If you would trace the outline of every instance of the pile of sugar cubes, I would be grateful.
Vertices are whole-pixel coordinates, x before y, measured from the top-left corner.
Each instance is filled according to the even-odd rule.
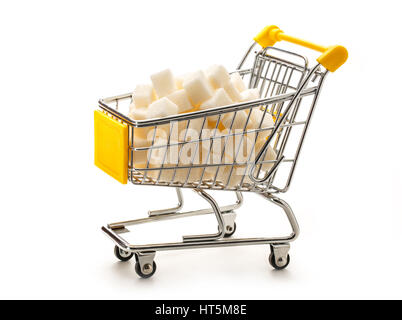
[[[169,167],[177,167],[173,170],[147,170],[147,176],[160,181],[184,183],[193,183],[206,180],[214,180],[226,184],[230,187],[236,186],[241,182],[250,182],[247,171],[247,166],[242,165],[213,166],[204,167],[184,168],[179,167],[199,164],[244,163],[248,161],[251,153],[256,154],[264,144],[271,131],[269,130],[260,131],[255,140],[257,133],[233,136],[227,138],[217,139],[217,137],[228,137],[228,133],[246,129],[271,128],[275,125],[271,115],[259,108],[253,108],[249,117],[249,109],[237,111],[234,118],[234,112],[223,113],[217,127],[218,115],[208,116],[206,121],[201,118],[158,126],[156,133],[154,127],[134,128],[134,148],[140,148],[154,146],[165,146],[165,148],[153,148],[152,152],[148,150],[134,151],[133,160],[135,168],[152,168]],[[247,89],[239,73],[229,74],[223,65],[213,65],[204,71],[202,70],[175,77],[169,69],[151,75],[151,84],[137,85],[132,96],[132,102],[129,109],[129,117],[135,120],[140,120],[160,118],[201,110],[209,109],[259,99],[260,95],[258,89]],[[276,160],[276,154],[270,145],[263,160]],[[178,146],[180,141],[199,141],[200,135],[203,141],[196,147],[194,143],[182,144],[182,151]],[[261,169],[266,172],[272,167],[273,163],[265,163]],[[169,147],[167,147],[167,140],[169,136]],[[224,147],[224,156],[222,159],[222,151]],[[212,145],[210,137],[214,137]]]

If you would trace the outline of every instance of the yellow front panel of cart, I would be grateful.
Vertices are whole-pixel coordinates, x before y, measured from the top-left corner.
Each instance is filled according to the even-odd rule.
[[[103,112],[96,110],[94,115],[95,131],[95,165],[114,178],[121,183],[126,184],[128,177],[128,129],[127,125],[116,120]]]

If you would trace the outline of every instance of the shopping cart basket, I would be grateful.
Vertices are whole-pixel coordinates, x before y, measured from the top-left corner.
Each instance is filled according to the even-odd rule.
[[[131,103],[132,93],[125,94],[99,100],[99,110],[95,110],[95,165],[122,183],[129,181],[137,185],[175,187],[179,203],[176,207],[162,210],[150,211],[146,218],[107,224],[102,229],[115,243],[115,256],[125,262],[135,255],[136,261],[135,269],[139,276],[146,278],[152,276],[157,268],[154,260],[156,251],[180,249],[262,244],[269,244],[271,249],[269,261],[275,269],[284,269],[289,263],[289,243],[298,237],[299,229],[296,219],[289,205],[277,196],[289,189],[304,140],[319,94],[328,71],[333,72],[345,62],[348,54],[343,46],[324,47],[287,35],[276,26],[268,26],[257,35],[236,70],[248,84],[249,88],[259,88],[261,99],[226,106],[156,119],[137,121],[129,118],[119,110]],[[293,232],[288,236],[269,238],[231,238],[236,229],[234,210],[240,207],[243,201],[242,192],[255,192],[284,210]],[[218,225],[218,233],[186,236],[179,242],[142,245],[132,245],[120,235],[129,231],[126,227],[143,223],[205,214],[215,214]],[[321,52],[316,65],[310,68],[304,56],[272,46],[280,40],[297,44]],[[186,212],[182,211],[183,199],[181,188],[190,188],[209,203],[211,208]],[[237,199],[233,205],[220,206],[206,190],[218,190],[233,191]],[[251,128],[247,125],[255,113],[263,114],[258,127]],[[136,137],[145,132],[152,138],[148,145],[139,145]],[[215,127],[206,136],[202,133],[212,119]],[[265,126],[264,117],[273,117],[274,126]],[[224,132],[219,130],[223,119],[230,124]],[[245,153],[241,143],[246,140],[252,145]],[[162,140],[159,136],[158,129],[168,133]],[[240,113],[248,115],[243,122],[239,121]],[[175,128],[182,128],[180,138],[175,133]],[[170,154],[174,149],[177,158],[172,161]],[[159,162],[151,162],[154,154],[158,155]],[[254,51],[256,44],[261,45],[261,50]],[[232,157],[227,157],[228,149]],[[193,152],[188,156],[190,148]],[[184,153],[187,157],[184,162]]]

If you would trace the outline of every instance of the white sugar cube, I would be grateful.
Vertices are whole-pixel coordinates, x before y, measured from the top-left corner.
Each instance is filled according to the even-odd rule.
[[[147,108],[141,107],[143,108],[136,108],[138,107],[131,108],[131,106],[130,105],[130,110],[129,117],[135,120],[145,120],[147,117]]]
[[[231,177],[227,185],[228,188],[236,188],[243,187],[239,184],[242,183],[243,186],[243,184],[248,183],[248,184],[252,183],[251,179],[249,178],[248,174],[250,170],[250,166],[243,165],[241,166],[234,166],[233,170],[232,171]],[[230,172],[230,167],[226,168],[227,176],[229,176]]]
[[[211,98],[213,94],[213,91],[204,74],[202,71],[199,71],[186,78],[183,83],[183,87],[185,90],[193,106],[198,106],[205,101]]]
[[[148,131],[146,138],[148,142],[152,143],[153,140],[155,144],[155,142],[157,139],[167,141],[169,136],[170,130],[170,124],[166,124],[164,125],[158,125],[156,129],[153,127],[147,127]]]
[[[213,164],[220,164],[219,166],[217,165],[209,166],[205,168],[204,177],[203,175],[203,180],[214,180],[216,175],[216,181],[222,182],[224,181],[226,176],[225,171],[225,167],[227,166],[224,166],[225,161],[223,158],[221,161],[221,156],[217,154],[213,153],[215,154],[210,154],[208,163]],[[205,157],[207,157],[207,153],[206,152]],[[205,152],[205,150],[202,151]],[[218,169],[218,174],[217,172]]]
[[[262,161],[269,161],[276,160],[277,155],[271,145],[269,145],[266,152],[265,156]],[[255,148],[255,157],[256,157],[264,145],[266,141],[265,139],[261,139],[259,138],[256,143]],[[271,163],[266,163],[262,164],[261,169],[261,170],[265,171],[269,171],[273,166],[275,163],[273,162]],[[260,166],[255,167],[258,169],[259,167]]]
[[[149,133],[150,130],[149,127],[137,127],[135,128],[134,129],[134,134],[135,138],[147,139],[147,137]]]
[[[215,105],[215,101],[213,97],[211,97],[211,98],[201,104],[199,109],[201,110],[205,110],[216,107]]]
[[[198,141],[194,143],[191,142],[183,145],[180,151],[180,157],[179,161],[176,161],[174,165],[178,165],[179,167],[188,166],[192,164],[197,166],[200,162],[200,156],[201,152],[198,146]],[[177,169],[174,179],[175,182],[184,183],[191,183],[198,182],[200,178],[201,174],[201,168],[191,168],[190,175],[187,167],[182,169]],[[187,136],[186,141],[194,141],[194,137]],[[197,134],[196,139],[198,140],[199,134]]]
[[[189,175],[189,168],[180,168],[180,165],[176,170],[172,169],[153,170],[148,171],[147,176],[155,180],[159,178],[159,182],[171,183],[170,182],[179,184],[190,183],[195,183],[199,181],[201,174],[201,168],[192,168]],[[177,165],[175,164],[165,163],[165,166],[174,167]]]
[[[235,159],[239,163],[246,162],[250,156],[250,159],[255,159],[251,153],[254,149],[254,142],[251,138],[246,135],[242,136],[243,135],[233,135],[228,138],[228,142],[225,151],[225,155],[230,162],[234,162]],[[230,144],[229,142],[230,139]]]
[[[199,181],[201,174],[201,168],[191,168],[190,174],[188,168],[183,168],[185,169],[177,169],[173,179],[174,182],[183,184],[186,183],[194,183]]]
[[[177,105],[167,98],[165,97],[158,100],[157,100],[150,105],[149,106],[147,110],[147,117],[148,119],[159,118],[177,114],[179,109]]]
[[[133,161],[133,166],[136,168],[145,168],[147,163],[148,157],[147,158],[148,152],[147,148],[144,150],[134,150],[133,153],[132,157]],[[134,136],[133,143],[133,147],[136,148],[141,148],[148,147],[151,145],[150,144],[147,139],[136,136]]]
[[[232,104],[233,102],[232,100],[227,93],[223,88],[220,88],[215,91],[213,98],[217,107],[220,106],[224,106]]]
[[[164,147],[153,150],[150,157],[150,168],[161,168],[161,170],[152,170],[148,171],[147,176],[152,178],[156,180],[157,178],[161,182],[190,183],[198,181],[200,176],[200,168],[192,168],[190,174],[188,168],[181,168],[188,163],[183,164],[178,157],[179,148],[177,146],[173,146],[178,143],[175,139],[170,141],[171,147]],[[166,146],[166,141],[162,140],[157,140],[154,145]],[[164,168],[169,167],[178,167],[175,169],[162,169],[162,163]],[[189,161],[190,163],[193,157],[189,156]],[[196,165],[199,162],[195,161]],[[180,159],[183,157],[182,153]]]
[[[243,92],[245,89],[246,91],[246,86],[244,83],[242,78],[238,72],[237,72],[230,74],[230,79],[235,88],[240,92]]]
[[[202,159],[203,163],[214,164],[221,164],[222,148],[222,142],[221,138],[222,134],[219,130],[203,130],[202,135],[202,141],[200,147],[202,151]]]
[[[200,164],[201,147],[199,144],[199,133],[193,132],[194,134],[189,133],[183,141],[185,140],[187,143],[181,145],[180,153],[179,155],[180,165],[185,166],[193,165],[197,165]]]
[[[147,108],[139,108],[134,107],[133,109],[132,107],[128,117],[134,120],[143,120],[147,119]],[[134,136],[142,139],[146,139],[149,132],[149,127],[137,127],[135,128],[134,129]]]
[[[224,114],[224,115],[221,120],[222,123],[225,128],[235,130],[235,129],[242,130],[244,129],[248,117],[247,113],[243,110],[240,110],[236,112],[237,113],[233,112]]]
[[[197,119],[192,119],[188,124],[188,120],[179,121],[177,125],[173,125],[173,129],[172,136],[173,138],[178,140],[179,141],[183,141],[198,140],[200,134],[203,127],[207,127],[207,122],[204,123],[204,119],[202,118],[195,118]],[[174,131],[177,127],[178,131],[177,133]]]
[[[203,163],[215,164],[220,166],[211,166],[206,168],[204,178],[211,180],[215,179],[221,183],[226,184],[228,176],[228,170],[233,162],[234,142],[234,136],[230,135],[228,130],[214,132],[214,130],[211,130],[211,136],[215,135],[215,139],[213,139],[213,143],[205,140],[202,150],[202,155]],[[208,154],[209,152],[209,158],[207,162]]]
[[[144,85],[137,85],[132,96],[136,108],[143,108],[148,106],[155,98],[154,91],[152,85],[146,84],[142,84]]]
[[[231,81],[227,81],[223,86],[223,87],[231,99],[232,101],[236,102],[240,102],[241,100],[241,95],[239,91],[235,88],[234,84]]]
[[[194,73],[186,73],[175,77],[175,81],[176,87],[178,90],[183,89],[183,82],[189,78]]]
[[[159,72],[152,75],[151,74],[151,79],[155,90],[158,97],[159,98],[165,97],[176,90],[176,87],[175,80],[172,73],[170,69],[166,69],[164,70]]]
[[[132,100],[131,104],[129,106],[129,115],[136,107],[134,100]]]
[[[165,147],[166,148],[156,148],[149,152],[149,156],[148,154],[149,160],[150,168],[161,168],[162,164],[166,167],[170,167],[169,160],[169,148]],[[158,170],[151,170],[147,171],[147,177],[153,178],[155,180],[159,178],[159,181],[167,182],[171,180],[173,172],[172,170],[167,169],[162,171]],[[167,143],[163,141],[163,144],[159,144],[157,140],[154,145],[164,145]]]
[[[191,102],[190,102],[186,92],[184,89],[183,89],[173,92],[166,97],[178,106],[178,113],[181,113],[186,112],[192,109],[192,107]]]
[[[230,77],[228,72],[227,71],[224,66],[220,65],[213,65],[206,70],[206,73],[207,77],[211,84],[215,89],[221,88],[225,85],[224,84],[230,81]]]
[[[214,166],[206,167],[204,173],[203,180],[211,180],[215,179],[216,174],[216,181],[223,182],[226,176],[225,169],[226,166],[224,164],[230,163],[231,158],[226,157],[226,151],[222,157],[223,149],[226,137],[224,137],[225,132],[222,132],[218,130],[205,130],[202,134],[203,141],[200,147],[202,155],[201,153],[202,164],[209,164]],[[231,138],[228,138],[227,146],[232,142]],[[220,168],[218,171],[218,166]]]
[[[241,93],[241,101],[245,102],[246,101],[250,101],[260,99],[260,94],[258,89],[256,88],[252,88],[254,89],[248,89],[242,92]]]
[[[199,119],[194,119],[190,120],[189,127],[189,129],[191,129],[195,131],[196,132],[201,132],[202,128],[207,126],[206,121],[204,123],[204,119],[202,118],[197,118]]]
[[[220,166],[218,171],[218,166],[209,166],[211,167],[206,167],[203,178],[203,180],[214,180],[216,175],[216,182],[225,183],[227,175],[225,170],[226,166]]]
[[[232,163],[233,157],[229,155],[233,149],[233,137],[226,129],[222,131],[213,129],[203,131],[202,135],[203,139],[201,148],[202,152],[202,159],[203,163],[216,164]]]
[[[258,108],[254,108],[249,112],[251,112],[249,120],[247,127],[249,129],[263,129],[272,128],[274,125],[274,121],[270,113],[262,110]],[[262,139],[266,139],[271,133],[273,129],[268,129],[270,130],[263,130],[259,131],[258,137]]]
[[[183,78],[179,76],[180,77],[176,77],[175,80],[175,82],[176,88],[180,90],[181,89],[183,89]]]
[[[154,167],[158,167],[162,165],[164,163],[170,160],[172,155],[171,154],[171,148],[167,146],[169,145],[167,143],[167,139],[157,137],[152,145],[152,150],[150,149],[148,153],[148,157],[150,158],[149,163]],[[171,140],[170,143],[175,143],[175,141]]]
[[[204,110],[217,107],[228,105],[232,104],[233,102],[223,88],[220,88],[215,91],[214,95],[200,106],[200,110]],[[208,120],[212,121],[216,121],[218,120],[218,116],[210,116],[212,117],[208,117]]]

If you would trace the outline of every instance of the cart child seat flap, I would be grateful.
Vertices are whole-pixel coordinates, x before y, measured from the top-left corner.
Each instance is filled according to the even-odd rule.
[[[96,110],[94,114],[94,121],[95,129],[94,127],[95,139],[95,165],[114,178],[123,184],[127,184],[128,176],[128,130],[127,125],[116,120],[102,111]]]

